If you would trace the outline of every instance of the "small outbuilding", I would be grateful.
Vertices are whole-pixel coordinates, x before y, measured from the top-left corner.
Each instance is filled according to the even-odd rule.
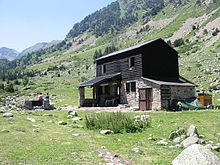
[[[172,104],[174,100],[191,98],[195,96],[195,85],[179,75],[178,52],[171,47],[162,39],[158,39],[138,45],[112,53],[97,59],[96,62],[96,77],[88,82],[81,83],[79,87],[80,95],[80,107],[99,106],[116,106],[120,104],[128,104],[129,106],[138,108],[141,110],[168,109]],[[93,94],[92,99],[85,99],[85,87],[91,87],[93,90]]]

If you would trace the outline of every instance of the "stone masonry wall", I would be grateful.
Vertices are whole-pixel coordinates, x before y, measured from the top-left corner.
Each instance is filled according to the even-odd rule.
[[[152,109],[160,109],[161,107],[161,102],[160,87],[150,82],[143,80],[136,80],[136,91],[134,92],[126,93],[126,81],[122,81],[121,94],[121,103],[124,104],[128,104],[132,107],[139,107],[139,89],[142,88],[152,88],[153,90],[153,96]]]

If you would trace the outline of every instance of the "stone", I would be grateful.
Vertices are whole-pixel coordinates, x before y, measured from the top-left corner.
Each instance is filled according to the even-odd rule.
[[[204,147],[201,145],[197,144],[193,144],[184,150],[172,161],[172,165],[219,165],[220,163],[220,161],[219,157],[218,157],[208,149]]]
[[[27,120],[32,122],[36,122],[36,119],[28,117],[27,116]]]
[[[134,153],[139,154],[141,152],[139,148],[135,147],[137,148],[132,148],[131,152],[132,151]]]
[[[1,133],[9,133],[11,131],[4,129],[3,128],[0,132]]]
[[[3,116],[4,117],[13,117],[14,116],[13,113],[7,112],[8,113],[3,113],[2,117]]]
[[[195,125],[191,125],[188,129],[187,134],[188,137],[193,137],[194,136],[199,137],[199,135],[197,129]]]
[[[75,117],[71,119],[74,121],[79,121],[83,119],[80,117]]]
[[[205,145],[205,149],[206,148],[211,150],[213,146],[211,145],[213,144],[209,144]]]
[[[167,143],[166,139],[164,139],[159,141],[155,144],[160,145],[168,145],[168,141]]]
[[[74,117],[72,115],[68,115],[67,118],[69,119]]]
[[[178,137],[178,133],[177,135],[176,131],[174,131],[170,133],[169,138],[171,140],[176,139],[174,138]]]
[[[179,136],[184,135],[186,132],[187,131],[183,128],[181,128],[176,131],[176,132],[178,135]]]
[[[71,134],[76,137],[80,135],[81,134]]]
[[[72,111],[68,114],[74,116],[78,116],[78,113],[76,111]]]
[[[181,137],[177,137],[172,141],[175,143],[180,143],[181,141]]]
[[[199,138],[198,143],[199,144],[205,144],[206,143],[204,139]]]
[[[220,145],[216,145],[212,147],[212,150],[214,150],[218,152],[220,152]]]
[[[61,121],[59,121],[58,124],[61,125],[67,125],[67,122]]]
[[[181,144],[185,147],[184,148],[190,147],[188,146],[198,143],[199,139],[198,137],[189,137],[187,138],[183,141],[182,142]]]
[[[41,116],[49,117],[53,116],[53,114],[44,114]]]
[[[113,134],[113,131],[109,130],[101,130],[100,133],[104,135],[109,134]]]
[[[180,138],[182,139],[186,139],[187,136],[185,135],[181,135]]]

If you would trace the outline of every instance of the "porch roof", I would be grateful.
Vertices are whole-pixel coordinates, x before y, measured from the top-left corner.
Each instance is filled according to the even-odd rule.
[[[114,78],[120,75],[121,75],[121,73],[118,73],[114,74],[107,75],[101,76],[99,76],[93,79],[86,82],[80,84],[79,87],[93,86],[94,85],[102,82],[106,80]]]

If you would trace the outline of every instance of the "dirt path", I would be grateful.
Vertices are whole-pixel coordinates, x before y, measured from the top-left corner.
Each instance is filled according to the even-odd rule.
[[[113,153],[110,152],[105,148],[103,146],[101,150],[99,150],[99,157],[101,157],[106,163],[106,165],[132,165],[131,161],[120,156],[120,155]]]

